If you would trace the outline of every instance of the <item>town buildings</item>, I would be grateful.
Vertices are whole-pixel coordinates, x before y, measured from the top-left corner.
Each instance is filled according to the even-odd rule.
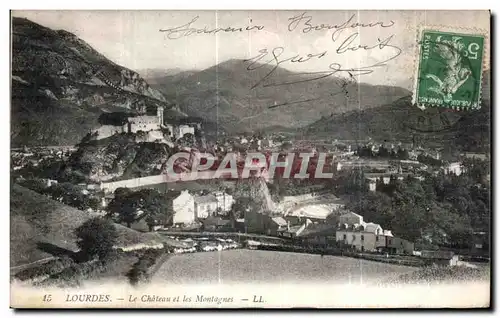
[[[404,239],[398,237],[394,237],[386,236],[386,246],[385,251],[390,253],[393,254],[413,254],[413,252],[415,248],[414,243]]]
[[[296,238],[302,243],[308,245],[318,245],[326,247],[332,246],[336,246],[336,226],[332,226],[332,224],[323,223],[321,224],[317,224],[311,225],[302,230]]]
[[[371,191],[376,191],[377,181],[381,180],[385,184],[389,184],[391,177],[395,178],[400,181],[404,179],[409,174],[400,174],[396,175],[388,173],[365,173],[365,178],[367,179],[370,192]]]
[[[365,222],[362,216],[352,212],[349,212],[339,217],[339,227],[336,233],[336,241],[353,247],[357,250],[362,252],[367,251],[371,252],[384,251],[401,254],[412,254],[414,249],[413,243],[403,239],[394,237],[390,230],[383,230],[380,225],[370,222]]]
[[[186,225],[194,223],[198,220],[220,215],[226,215],[230,210],[234,201],[232,196],[222,191],[219,191],[212,194],[202,195],[193,195],[186,190],[180,193],[173,201],[173,209],[174,215],[173,224],[182,224]]]
[[[372,223],[364,224],[341,225],[341,228],[338,229],[336,233],[336,241],[341,242],[345,245],[349,245],[362,252],[368,251],[371,252],[375,252],[386,246],[386,237],[380,225]]]

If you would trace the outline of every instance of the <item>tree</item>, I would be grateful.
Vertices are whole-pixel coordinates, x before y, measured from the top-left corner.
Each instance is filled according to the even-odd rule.
[[[245,211],[250,210],[257,210],[258,208],[258,204],[253,198],[247,197],[238,197],[233,204],[231,208],[230,213],[231,218],[235,220],[240,218],[244,218],[245,214]]]
[[[75,234],[78,238],[77,245],[80,249],[81,254],[86,259],[92,259],[97,257],[101,260],[105,260],[113,250],[113,247],[116,243],[118,238],[118,234],[114,225],[111,221],[100,218],[92,218],[85,222],[75,230]]]
[[[397,152],[397,158],[402,160],[406,160],[410,157],[409,156],[408,150],[400,148],[399,148]]]
[[[363,216],[367,220],[379,224],[384,228],[392,228],[395,211],[392,206],[391,199],[388,195],[380,192],[370,192],[351,197],[351,201],[346,205],[347,209],[359,214]]]
[[[139,210],[143,211],[143,216],[151,232],[154,226],[168,219],[173,216],[173,210],[171,206],[171,202],[163,195],[155,189],[143,189],[135,192],[125,188],[118,188],[115,192],[115,197],[108,206],[108,211],[112,214],[117,214],[119,222],[123,222],[127,224],[128,228],[137,219]]]
[[[169,209],[169,205],[167,201],[162,194],[157,191],[153,189],[144,189],[133,193],[133,197],[136,203],[137,208],[141,209],[146,215],[146,221],[149,227],[149,230],[152,231],[154,226],[158,224],[168,218],[168,217],[173,215],[173,210]]]
[[[490,173],[490,162],[473,158],[471,159],[465,159],[462,164],[463,169],[466,175],[470,176],[475,182],[480,183],[487,184],[487,177]]]
[[[379,148],[378,152],[378,156],[381,157],[386,158],[390,156],[390,154],[388,150],[388,149],[381,145]]]
[[[368,181],[365,176],[362,170],[358,169],[353,169],[346,175],[341,176],[338,181],[339,183],[339,189],[342,193],[347,194],[357,194],[369,191]]]
[[[123,222],[127,224],[127,227],[131,228],[131,225],[135,220],[137,216],[137,210],[136,203],[130,196],[130,194],[119,192],[117,195],[118,189],[115,192],[115,196],[108,206],[108,212],[113,215],[117,215],[119,222]]]

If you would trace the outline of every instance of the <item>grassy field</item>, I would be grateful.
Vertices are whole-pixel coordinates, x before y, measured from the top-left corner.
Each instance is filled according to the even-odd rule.
[[[91,217],[87,213],[52,200],[42,195],[17,185],[12,185],[10,202],[11,206],[10,231],[10,266],[15,267],[46,259],[65,251],[77,251],[74,229]],[[157,245],[168,240],[156,233],[141,233],[121,225],[116,224],[116,228],[119,234],[118,247]]]
[[[471,268],[463,266],[443,267],[433,266],[425,267],[413,272],[402,275],[396,278],[385,281],[384,284],[394,284],[398,285],[403,284],[417,284],[440,283],[453,283],[476,282],[489,282],[491,278],[490,268],[490,264],[482,264],[475,268]]]
[[[350,283],[354,284],[376,282],[397,277],[402,274],[414,272],[416,268],[343,257],[329,256],[283,252],[254,250],[229,250],[231,251],[197,253],[172,256],[156,273],[152,281],[178,284],[201,283],[299,283]]]

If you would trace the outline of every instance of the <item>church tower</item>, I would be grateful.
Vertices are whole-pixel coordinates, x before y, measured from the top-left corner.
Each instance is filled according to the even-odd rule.
[[[163,116],[164,108],[161,106],[160,105],[157,109],[157,116],[159,121],[159,125],[162,126],[164,125],[164,114]]]

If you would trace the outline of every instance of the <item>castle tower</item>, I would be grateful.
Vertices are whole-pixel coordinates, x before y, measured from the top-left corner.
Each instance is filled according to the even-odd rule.
[[[161,106],[160,105],[157,109],[157,115],[159,122],[160,126],[163,126],[164,124],[164,108]]]

